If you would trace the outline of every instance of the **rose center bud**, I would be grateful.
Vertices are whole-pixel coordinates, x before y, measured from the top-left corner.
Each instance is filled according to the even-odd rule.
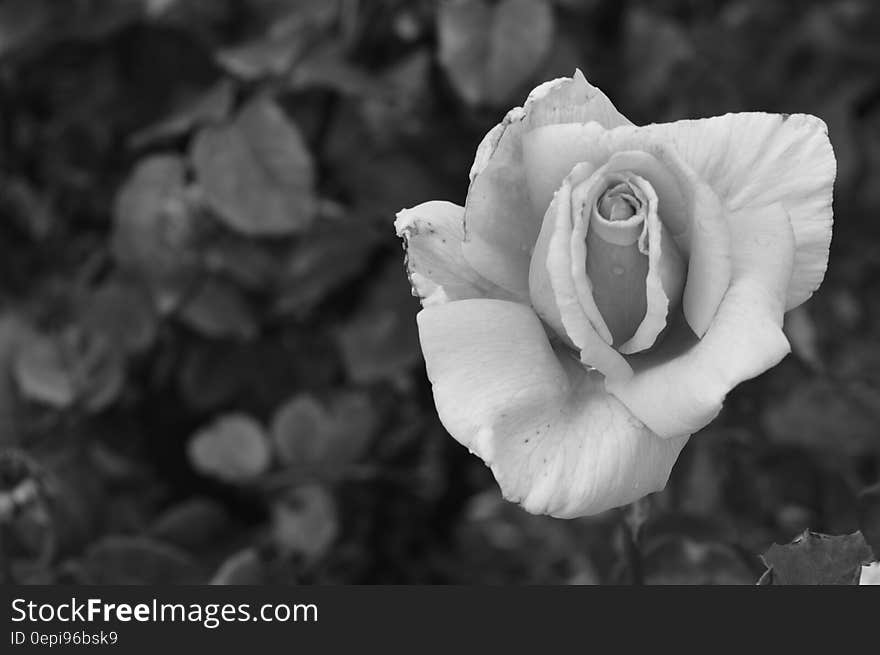
[[[646,315],[647,307],[646,280],[649,268],[647,244],[639,241],[643,233],[648,201],[641,190],[627,181],[620,181],[609,186],[598,198],[592,209],[587,238],[586,272],[591,282],[594,300],[612,336],[614,346],[619,347],[633,337]]]

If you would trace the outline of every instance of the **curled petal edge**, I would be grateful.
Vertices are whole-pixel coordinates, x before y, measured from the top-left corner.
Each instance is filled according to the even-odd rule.
[[[717,416],[727,393],[738,384],[767,370],[779,362],[791,349],[782,329],[786,293],[793,269],[795,245],[792,228],[784,207],[779,203],[755,210],[743,210],[730,217],[731,235],[732,283],[704,337],[684,353],[665,363],[661,363],[639,371],[628,380],[606,379],[606,388],[652,430],[661,437],[671,438],[697,431]]]

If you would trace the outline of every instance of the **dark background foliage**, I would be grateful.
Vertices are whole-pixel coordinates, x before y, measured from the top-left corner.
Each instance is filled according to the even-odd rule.
[[[880,183],[880,9],[873,0],[795,1],[468,0],[441,4],[418,0],[2,0],[0,9],[0,579],[8,582],[427,583],[621,582],[754,583],[770,563],[777,581],[814,580],[813,561],[845,561],[843,573],[823,567],[821,580],[851,581],[854,563],[867,557],[860,535],[831,542],[807,534],[798,545],[780,548],[807,528],[839,536],[861,530],[876,549],[880,540],[880,491],[862,491],[880,479]],[[635,122],[656,122],[745,110],[815,113],[828,122],[839,165],[830,269],[822,290],[786,321],[795,352],[774,370],[734,391],[720,419],[690,441],[665,491],[622,512],[570,522],[532,516],[501,500],[487,468],[447,436],[436,418],[415,333],[415,312],[392,223],[395,211],[433,198],[463,202],[472,155],[482,135],[538,81],[571,74],[578,66]]]

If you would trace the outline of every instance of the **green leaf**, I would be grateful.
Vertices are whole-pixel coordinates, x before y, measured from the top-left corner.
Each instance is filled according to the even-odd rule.
[[[316,204],[313,191],[314,177],[312,158],[298,129],[286,117],[280,107],[267,97],[259,97],[245,106],[232,123],[204,128],[197,134],[191,153],[193,165],[209,206],[217,212],[218,218],[232,229],[249,236],[282,236],[302,231],[310,224],[315,214]]]
[[[220,417],[211,424],[196,433],[188,444],[188,454],[193,467],[201,473],[229,482],[245,482],[253,479],[266,471],[270,465],[271,455],[269,441],[262,427],[255,419],[243,414],[229,414]]]
[[[512,94],[528,81],[548,54],[553,43],[554,21],[552,9],[545,0],[502,0],[496,4],[490,4],[484,0],[457,0],[441,3],[438,10],[439,59],[455,88],[465,101],[474,105],[486,103],[501,105],[509,101]]]
[[[871,550],[860,531],[847,535],[833,536],[806,531],[788,545],[773,544],[762,557],[768,569],[763,580],[775,585],[844,585],[857,584],[861,573],[861,567],[871,562],[872,556]]]

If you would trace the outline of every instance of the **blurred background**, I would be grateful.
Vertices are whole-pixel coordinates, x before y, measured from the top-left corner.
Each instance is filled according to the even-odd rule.
[[[754,583],[765,569],[759,554],[809,528],[834,535],[862,529],[876,548],[880,492],[865,490],[880,478],[880,5],[870,0],[767,2],[763,0],[468,0],[447,3],[395,0],[1,0],[0,5],[0,578],[3,582],[428,583]],[[392,220],[399,209],[437,198],[463,203],[472,156],[482,136],[539,81],[571,74],[577,66],[637,124],[747,110],[814,113],[827,121],[839,164],[831,261],[825,284],[785,325],[795,352],[775,369],[735,390],[718,420],[690,441],[663,492],[622,512],[568,522],[530,515],[501,500],[488,468],[447,436],[436,417],[415,332],[416,301],[410,293]]]

